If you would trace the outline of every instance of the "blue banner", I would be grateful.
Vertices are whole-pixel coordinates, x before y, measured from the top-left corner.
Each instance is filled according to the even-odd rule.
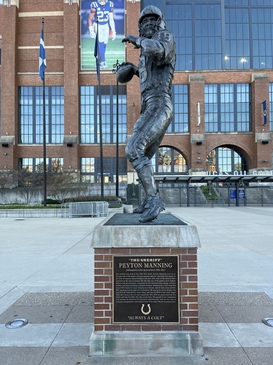
[[[39,58],[39,75],[42,80],[44,80],[44,72],[46,68],[46,58],[44,42],[44,32],[42,28],[40,35],[40,41]]]
[[[266,106],[266,102],[265,100],[262,104],[263,114],[263,125],[267,124],[267,113]]]

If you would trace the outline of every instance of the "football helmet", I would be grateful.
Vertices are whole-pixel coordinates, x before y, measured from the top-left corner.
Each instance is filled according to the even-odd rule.
[[[139,20],[138,21],[139,33],[140,37],[144,36],[145,37],[146,36],[146,32],[142,24],[144,18],[152,16],[156,18],[155,32],[159,31],[160,30],[166,29],[166,25],[164,16],[161,11],[161,10],[156,7],[152,5],[148,5],[150,6],[145,7],[140,14]]]
[[[105,6],[108,1],[109,0],[101,1],[103,0],[98,0],[98,2],[101,6]]]

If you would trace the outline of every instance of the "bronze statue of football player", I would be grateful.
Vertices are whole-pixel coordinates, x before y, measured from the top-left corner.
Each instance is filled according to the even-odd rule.
[[[126,146],[126,154],[128,159],[137,173],[139,180],[143,187],[146,195],[144,200],[138,208],[134,209],[134,213],[141,214],[139,221],[145,223],[153,220],[165,209],[165,205],[160,196],[155,184],[153,167],[151,161],[151,159],[158,149],[166,131],[173,117],[173,108],[171,96],[171,88],[175,65],[175,43],[173,34],[167,30],[163,14],[156,6],[147,6],[141,12],[138,23],[139,29],[139,36],[129,35],[121,41],[131,43],[137,48],[141,50],[138,67],[129,62],[123,63],[117,72],[117,80],[122,83],[129,82],[135,74],[140,78],[141,101],[142,105],[140,118],[136,121],[133,130],[132,135]]]

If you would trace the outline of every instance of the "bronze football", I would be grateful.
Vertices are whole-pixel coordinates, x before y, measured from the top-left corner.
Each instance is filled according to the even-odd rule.
[[[121,65],[117,72],[116,76],[119,83],[126,83],[130,81],[133,78],[134,74],[134,69],[131,64],[124,64],[122,65]]]

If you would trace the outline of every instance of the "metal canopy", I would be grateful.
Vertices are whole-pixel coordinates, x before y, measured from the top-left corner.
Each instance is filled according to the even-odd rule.
[[[273,183],[273,175],[156,175],[154,180],[158,183],[184,183],[188,184],[197,183],[239,183],[237,182],[244,183],[260,183],[262,182]]]

